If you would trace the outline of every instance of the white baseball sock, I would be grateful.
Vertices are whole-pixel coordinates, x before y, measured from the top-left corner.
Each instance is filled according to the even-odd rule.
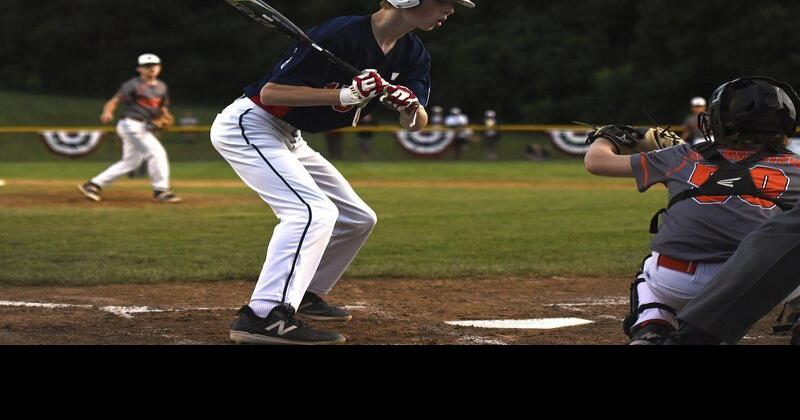
[[[272,310],[276,307],[280,305],[280,302],[273,301],[269,300],[251,300],[248,305],[258,317],[262,318],[266,318]]]

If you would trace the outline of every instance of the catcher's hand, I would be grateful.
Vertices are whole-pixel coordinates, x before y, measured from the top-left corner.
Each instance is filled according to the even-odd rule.
[[[150,124],[154,127],[160,130],[165,130],[171,128],[175,124],[175,120],[173,116],[165,113],[155,119],[151,120]]]
[[[637,129],[629,126],[621,125],[608,125],[600,128],[590,133],[587,137],[587,144],[591,144],[599,138],[604,138],[612,142],[615,148],[616,154],[626,155],[663,149],[679,145],[685,142],[678,136],[675,133],[657,128],[645,129]]]

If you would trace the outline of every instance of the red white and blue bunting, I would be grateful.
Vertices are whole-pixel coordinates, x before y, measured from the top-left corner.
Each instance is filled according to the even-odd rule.
[[[408,152],[418,156],[437,157],[443,154],[452,146],[456,136],[455,130],[438,130],[436,131],[414,132],[400,131],[396,133],[396,137],[399,144]]]
[[[557,149],[565,153],[575,155],[583,155],[587,153],[589,147],[586,143],[588,131],[549,131],[552,140]]]
[[[73,133],[62,131],[45,131],[40,133],[47,148],[52,152],[58,155],[74,158],[85,156],[93,152],[99,145],[103,135],[102,131],[82,131]]]

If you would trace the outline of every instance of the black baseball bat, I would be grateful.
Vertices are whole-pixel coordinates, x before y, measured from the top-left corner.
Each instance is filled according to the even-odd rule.
[[[318,45],[290,20],[275,9],[261,0],[224,0],[261,24],[271,29],[309,46],[335,64],[348,72],[350,77],[354,77],[362,72],[348,63],[342,60],[326,49]]]

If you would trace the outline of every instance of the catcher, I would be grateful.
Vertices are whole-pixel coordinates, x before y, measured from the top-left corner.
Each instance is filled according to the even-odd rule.
[[[631,287],[630,311],[622,325],[632,345],[661,344],[678,326],[676,313],[707,286],[713,287],[712,278],[733,254],[744,237],[771,217],[791,208],[800,194],[800,159],[786,148],[789,133],[794,131],[794,105],[780,83],[769,78],[744,78],[725,84],[715,92],[709,114],[700,114],[699,124],[707,140],[694,147],[686,144],[675,134],[658,129],[638,130],[624,126],[605,126],[589,134],[588,141],[591,145],[585,159],[586,170],[593,174],[605,176],[634,177],[639,191],[643,192],[656,184],[666,184],[669,196],[669,206],[655,214],[650,231],[656,234],[651,245],[651,251]]]
[[[115,180],[136,169],[146,160],[153,187],[153,201],[159,203],[172,203],[181,202],[180,198],[170,191],[169,182],[169,165],[167,153],[153,132],[170,128],[176,122],[168,109],[169,96],[166,84],[158,78],[162,68],[160,58],[153,54],[142,54],[138,59],[136,69],[139,75],[122,84],[117,94],[106,103],[100,118],[105,125],[114,120],[114,112],[120,102],[124,105],[123,114],[115,128],[122,142],[123,152],[122,159],[97,176],[78,187],[85,197],[93,201],[101,201],[101,190]]]

